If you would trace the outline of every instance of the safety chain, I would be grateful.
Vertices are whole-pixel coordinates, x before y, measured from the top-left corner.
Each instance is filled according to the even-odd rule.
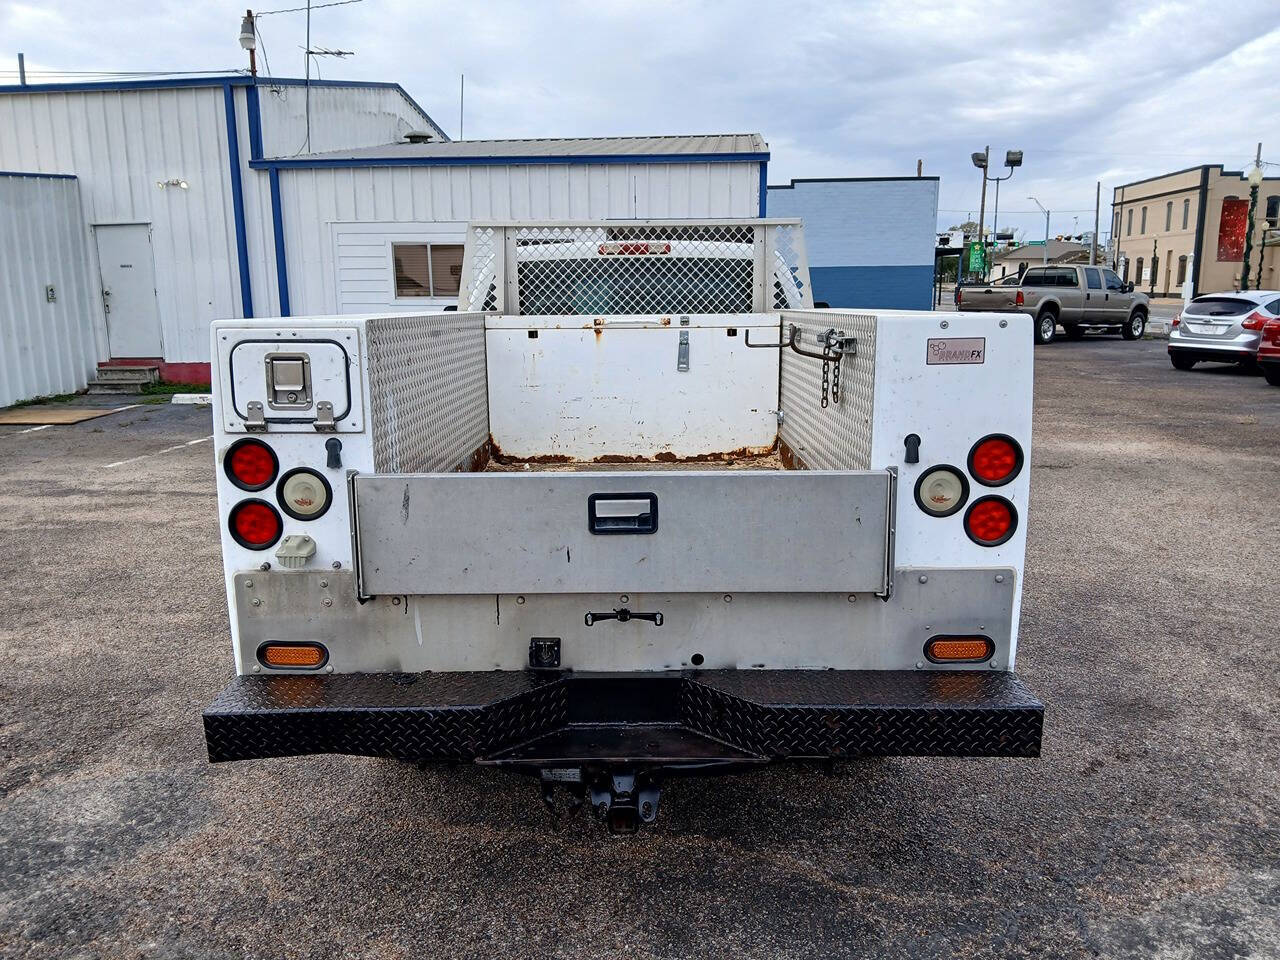
[[[840,401],[840,377],[843,352],[833,349],[834,345],[844,337],[844,332],[830,328],[822,336],[822,377],[820,402],[823,409],[827,408],[829,403],[838,405]],[[830,368],[834,360],[834,371]]]

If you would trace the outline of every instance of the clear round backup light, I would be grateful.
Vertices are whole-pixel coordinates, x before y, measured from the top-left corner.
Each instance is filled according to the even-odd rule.
[[[923,473],[917,482],[915,489],[915,499],[920,508],[932,516],[941,517],[950,516],[962,508],[968,496],[968,482],[960,471],[949,465],[934,466]]]
[[[278,500],[283,510],[291,517],[302,520],[314,519],[322,515],[328,508],[332,498],[330,485],[323,477],[311,470],[304,468],[288,471],[282,478],[279,485]]]

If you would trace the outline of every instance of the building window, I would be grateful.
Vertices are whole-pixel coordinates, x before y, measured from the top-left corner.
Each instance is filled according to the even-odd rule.
[[[1166,214],[1165,231],[1168,232],[1172,230],[1173,202],[1169,200],[1166,205]]]
[[[453,298],[459,295],[463,248],[461,244],[411,243],[392,244],[396,298]]]
[[[1136,285],[1141,285],[1143,281],[1143,268],[1144,258],[1138,257],[1135,263],[1134,281]]]
[[[1280,226],[1280,196],[1275,195],[1267,196],[1265,210],[1265,216],[1268,227],[1275,228]]]
[[[1127,212],[1127,220],[1126,235],[1131,237],[1133,230],[1133,210],[1131,207]]]
[[[1177,284],[1180,286],[1185,283],[1186,278],[1188,257],[1183,255],[1178,258]]]
[[[1145,235],[1147,227],[1147,207],[1143,206],[1141,209],[1140,230],[1140,235]]]
[[[1190,203],[1190,199],[1184,199],[1182,210],[1182,229],[1184,230],[1188,229],[1189,221]]]

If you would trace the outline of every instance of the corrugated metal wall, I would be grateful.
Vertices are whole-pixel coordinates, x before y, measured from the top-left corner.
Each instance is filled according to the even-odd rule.
[[[426,125],[417,110],[397,90],[390,88],[312,88],[312,147],[317,151],[398,142],[407,129],[421,129]],[[256,316],[271,316],[280,314],[271,203],[268,172],[248,168],[251,153],[247,93],[244,87],[235,91],[250,270]],[[305,139],[305,89],[295,86],[272,88],[265,81],[258,89],[264,156],[293,156]],[[291,287],[322,286],[323,280],[301,276],[302,264],[290,254],[288,265]],[[288,243],[294,243],[288,209],[283,211]],[[297,172],[281,171],[282,187]],[[290,305],[295,316],[301,310],[296,302]],[[352,171],[327,171],[342,174]]]
[[[291,157],[301,153],[315,153],[399,142],[409,130],[431,130],[430,126],[397,89],[386,87],[311,87],[310,94],[311,129],[308,143],[306,117],[307,89],[299,86],[274,86],[264,79],[258,86],[263,128],[263,152],[265,157]]]
[[[208,362],[208,324],[215,319],[243,316],[242,309],[223,85],[183,88],[112,89],[63,92],[28,92],[0,95],[0,170],[77,174],[80,178],[84,223],[150,223],[155,257],[156,294],[161,318],[164,359],[173,362]],[[396,89],[347,87],[312,88],[312,149],[325,150],[394,142],[408,129],[426,126],[419,113]],[[246,91],[235,87],[238,139],[255,314],[278,313],[268,173],[249,169],[251,144]],[[296,153],[304,138],[305,90],[295,86],[272,88],[264,84],[259,90],[264,155]],[[157,187],[157,181],[185,180],[188,187]],[[90,242],[92,273],[97,290],[97,255]],[[99,323],[106,323],[99,300],[91,306]]]
[[[156,293],[161,317],[164,358],[171,361],[204,361],[208,359],[208,325],[213,319],[240,316],[240,297],[222,87],[151,89],[0,95],[0,168],[76,174],[80,178],[85,220],[90,224],[150,222],[155,254]],[[189,186],[157,188],[157,181],[184,179]]]
[[[79,187],[75,179],[0,175],[0,316],[0,407],[37,396],[74,392],[85,387],[99,357],[101,330],[95,331],[95,287],[91,282],[88,242],[82,218]],[[55,298],[51,303],[46,296],[47,286],[53,286]]]
[[[328,168],[281,170],[280,175],[292,312],[296,315],[333,313],[339,310],[332,224],[378,222],[417,224],[429,230],[442,221],[452,226],[476,219],[567,219],[695,217],[739,218],[759,215],[759,164],[755,162],[692,163],[566,164]],[[270,218],[269,198],[261,198],[256,218]]]

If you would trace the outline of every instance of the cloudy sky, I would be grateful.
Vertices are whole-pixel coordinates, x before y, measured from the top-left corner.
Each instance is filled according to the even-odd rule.
[[[457,137],[459,74],[466,73],[466,133],[469,138],[759,131],[771,143],[770,183],[805,177],[910,175],[921,158],[926,174],[941,176],[940,227],[977,215],[980,179],[968,156],[988,144],[999,159],[1009,147],[1025,151],[1025,164],[1001,190],[1000,222],[1038,236],[1044,225],[1030,195],[1054,210],[1053,233],[1091,228],[1095,181],[1102,180],[1104,204],[1116,184],[1208,161],[1241,170],[1262,141],[1264,158],[1280,163],[1280,3],[1219,0],[1160,3],[1064,2],[912,3],[734,2],[727,0],[474,0],[460,3],[363,0],[312,12],[312,44],[355,51],[351,58],[319,64],[324,77],[399,81],[451,136]],[[56,71],[149,71],[241,68],[246,62],[237,40],[244,2],[97,0],[0,1],[0,83],[16,82],[16,51],[25,51],[30,80],[50,80]],[[260,29],[271,72],[301,77],[306,14],[284,12],[260,18]],[[300,0],[264,0],[263,11],[297,6]]]

